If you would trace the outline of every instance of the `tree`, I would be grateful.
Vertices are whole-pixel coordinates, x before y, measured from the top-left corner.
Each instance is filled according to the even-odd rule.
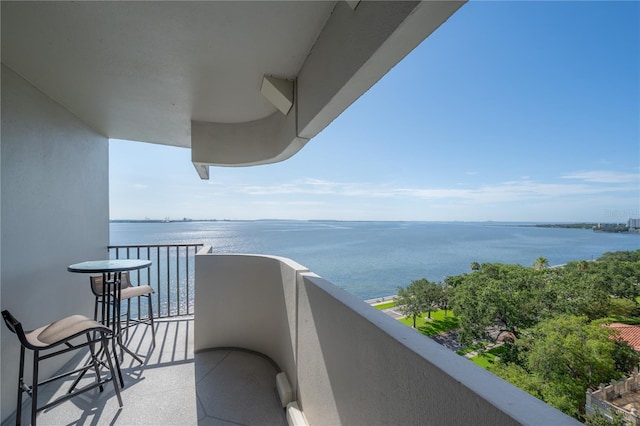
[[[591,321],[606,316],[610,309],[611,295],[606,285],[595,273],[593,267],[587,271],[581,271],[573,264],[569,264],[565,267],[545,270],[545,284],[541,298],[545,311],[542,316],[547,317],[559,314],[564,314],[580,316],[586,315]]]
[[[629,317],[636,316],[638,309],[638,303],[634,300],[623,298],[610,298],[610,308],[608,314],[613,315],[625,317]]]
[[[442,286],[424,279],[424,282],[421,283],[420,288],[422,292],[422,299],[424,304],[424,308],[423,312],[427,311],[429,320],[431,317],[431,312],[438,310],[442,302],[443,296]]]
[[[591,416],[587,416],[585,423],[588,426],[626,426],[627,423],[623,415],[619,412],[614,410],[611,414],[611,419],[604,415],[600,410],[596,409],[595,413]]]
[[[534,269],[539,270],[547,268],[549,265],[549,260],[543,257],[539,257],[534,263],[533,265]]]
[[[486,327],[490,325],[493,319],[492,312],[492,307],[485,303],[481,298],[483,277],[481,272],[478,271],[472,274],[463,276],[462,280],[457,282],[452,299],[452,306],[460,322],[460,328],[458,333],[458,337],[461,343],[468,345],[477,339],[486,339],[488,336],[486,332]]]
[[[524,354],[524,368],[539,379],[544,385],[539,389],[544,401],[568,414],[579,418],[584,409],[586,389],[596,387],[601,383],[607,383],[612,379],[618,379],[624,373],[616,369],[616,365],[627,365],[625,360],[616,361],[616,356],[624,357],[629,354],[618,353],[618,343],[611,338],[613,331],[596,323],[590,323],[586,317],[562,315],[541,322],[523,334],[516,344]]]
[[[577,266],[580,271],[585,271],[588,269],[589,265],[587,261],[585,260],[581,260],[577,262]]]
[[[479,263],[475,261],[473,262],[471,262],[470,267],[471,270],[474,271],[480,270],[481,267]]]
[[[410,285],[406,288],[398,287],[398,295],[396,301],[396,305],[402,314],[413,319],[413,327],[416,328],[416,318],[424,312],[428,312],[428,317],[431,318],[431,312],[436,311],[442,303],[443,295],[442,287],[439,284],[431,282],[424,278],[423,279],[412,281]]]
[[[609,314],[632,316],[638,311],[636,297],[640,296],[640,250],[634,252],[608,253],[596,262],[570,262],[562,268],[547,268],[548,262],[543,258],[537,259],[533,268],[495,263],[491,264],[484,263],[472,273],[446,278],[445,283],[453,290],[452,305],[460,321],[459,340],[466,345],[477,339],[489,339],[488,327],[513,333],[513,340],[505,341],[506,349],[500,356],[500,362],[490,367],[491,371],[562,411],[584,421],[585,391],[628,373],[640,363],[640,356],[625,342],[616,339],[615,331],[602,325]]]
[[[628,373],[632,372],[634,368],[640,364],[640,354],[626,342],[618,338],[614,335],[616,337],[614,350],[612,354],[616,370],[620,372],[624,372]]]
[[[529,346],[528,366],[539,374],[545,379],[551,380],[568,377],[575,381],[583,383],[585,389],[589,386],[596,387],[616,376],[613,354],[615,347],[615,341],[610,338],[613,331],[598,324],[590,324],[587,318],[567,315],[563,315],[542,322],[532,328],[527,340],[523,340],[523,345]]]
[[[619,261],[636,262],[640,261],[640,249],[635,251],[625,251],[607,252],[597,259],[599,261],[610,261],[615,260]]]
[[[633,300],[640,295],[640,261],[631,261],[608,260],[604,261],[599,261],[595,263],[592,273],[602,286],[612,295],[618,297],[627,298]]]
[[[496,264],[483,264],[480,270],[464,276],[462,280],[455,287],[452,305],[460,322],[459,338],[462,343],[468,344],[477,339],[490,339],[487,327],[497,327],[499,334],[506,332],[518,335],[520,329],[532,326],[538,321],[539,313],[539,294],[543,285],[542,275],[534,273],[532,269],[517,265]]]
[[[445,282],[441,284],[441,295],[440,308],[444,310],[444,316],[447,317],[447,311],[449,310],[454,291],[454,287],[449,284],[445,278]]]
[[[413,328],[416,328],[416,319],[424,310],[424,293],[422,290],[423,283],[427,281],[424,279],[413,281],[407,288],[399,287],[397,297],[395,300],[396,306],[401,313],[407,317],[412,317],[413,321]]]
[[[454,288],[458,286],[458,284],[462,283],[467,275],[466,272],[465,274],[445,277],[444,282],[445,285],[449,287]]]
[[[544,387],[544,384],[538,376],[531,374],[521,366],[514,363],[496,363],[489,366],[488,370],[494,374],[502,378],[539,399],[543,399],[542,391]]]

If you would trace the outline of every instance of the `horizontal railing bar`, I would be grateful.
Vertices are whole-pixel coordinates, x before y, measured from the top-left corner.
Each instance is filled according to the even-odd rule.
[[[108,249],[139,248],[146,248],[163,247],[161,248],[170,247],[201,247],[205,245],[202,243],[177,243],[175,244],[151,244],[129,245],[108,245]]]

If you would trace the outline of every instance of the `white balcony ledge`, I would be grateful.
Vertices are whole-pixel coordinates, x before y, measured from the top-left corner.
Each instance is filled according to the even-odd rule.
[[[297,403],[310,424],[426,424],[539,424],[570,425],[578,422],[382,313],[288,259],[269,256],[212,254],[206,246],[196,257],[195,351],[225,346],[242,347],[262,353],[273,359],[288,376]]]

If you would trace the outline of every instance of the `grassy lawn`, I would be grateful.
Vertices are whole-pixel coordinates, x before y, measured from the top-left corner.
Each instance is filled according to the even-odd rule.
[[[416,318],[416,326],[419,331],[425,335],[430,336],[454,329],[459,327],[459,321],[457,317],[455,317],[451,311],[447,311],[447,315],[445,318],[444,310],[439,310],[431,313],[431,320],[426,320],[425,318],[428,314],[423,314]],[[412,318],[401,318],[399,321],[409,326],[413,326],[413,322]]]
[[[394,306],[395,306],[395,302],[391,301],[392,302],[388,302],[375,305],[371,305],[375,308],[381,310],[391,308]]]
[[[456,352],[458,355],[464,355],[471,352],[482,348],[485,347],[486,343],[477,343],[475,344],[460,350]]]
[[[499,346],[491,349],[481,354],[474,357],[470,358],[471,361],[482,367],[486,369],[490,365],[495,364],[495,357],[500,355],[506,350],[506,346]]]

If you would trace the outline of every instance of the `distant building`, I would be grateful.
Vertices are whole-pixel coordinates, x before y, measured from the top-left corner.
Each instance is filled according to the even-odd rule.
[[[636,366],[628,379],[624,377],[619,381],[612,380],[609,385],[601,384],[598,389],[594,391],[588,389],[586,393],[586,399],[585,410],[587,415],[592,415],[597,411],[599,411],[611,420],[613,411],[620,413],[624,418],[628,426],[640,426],[640,375]],[[627,342],[635,350],[640,352],[640,326],[631,325],[619,323],[612,323],[607,326],[619,333],[614,338]]]
[[[587,415],[592,415],[597,411],[599,411],[611,420],[613,411],[622,414],[628,426],[640,426],[640,418],[639,414],[640,404],[640,376],[636,367],[630,377],[623,378],[619,381],[612,380],[609,385],[601,384],[597,390],[593,391],[589,388],[586,392],[586,398],[585,411]]]
[[[628,221],[627,225],[629,229],[631,232],[640,230],[640,218],[630,218]]]

